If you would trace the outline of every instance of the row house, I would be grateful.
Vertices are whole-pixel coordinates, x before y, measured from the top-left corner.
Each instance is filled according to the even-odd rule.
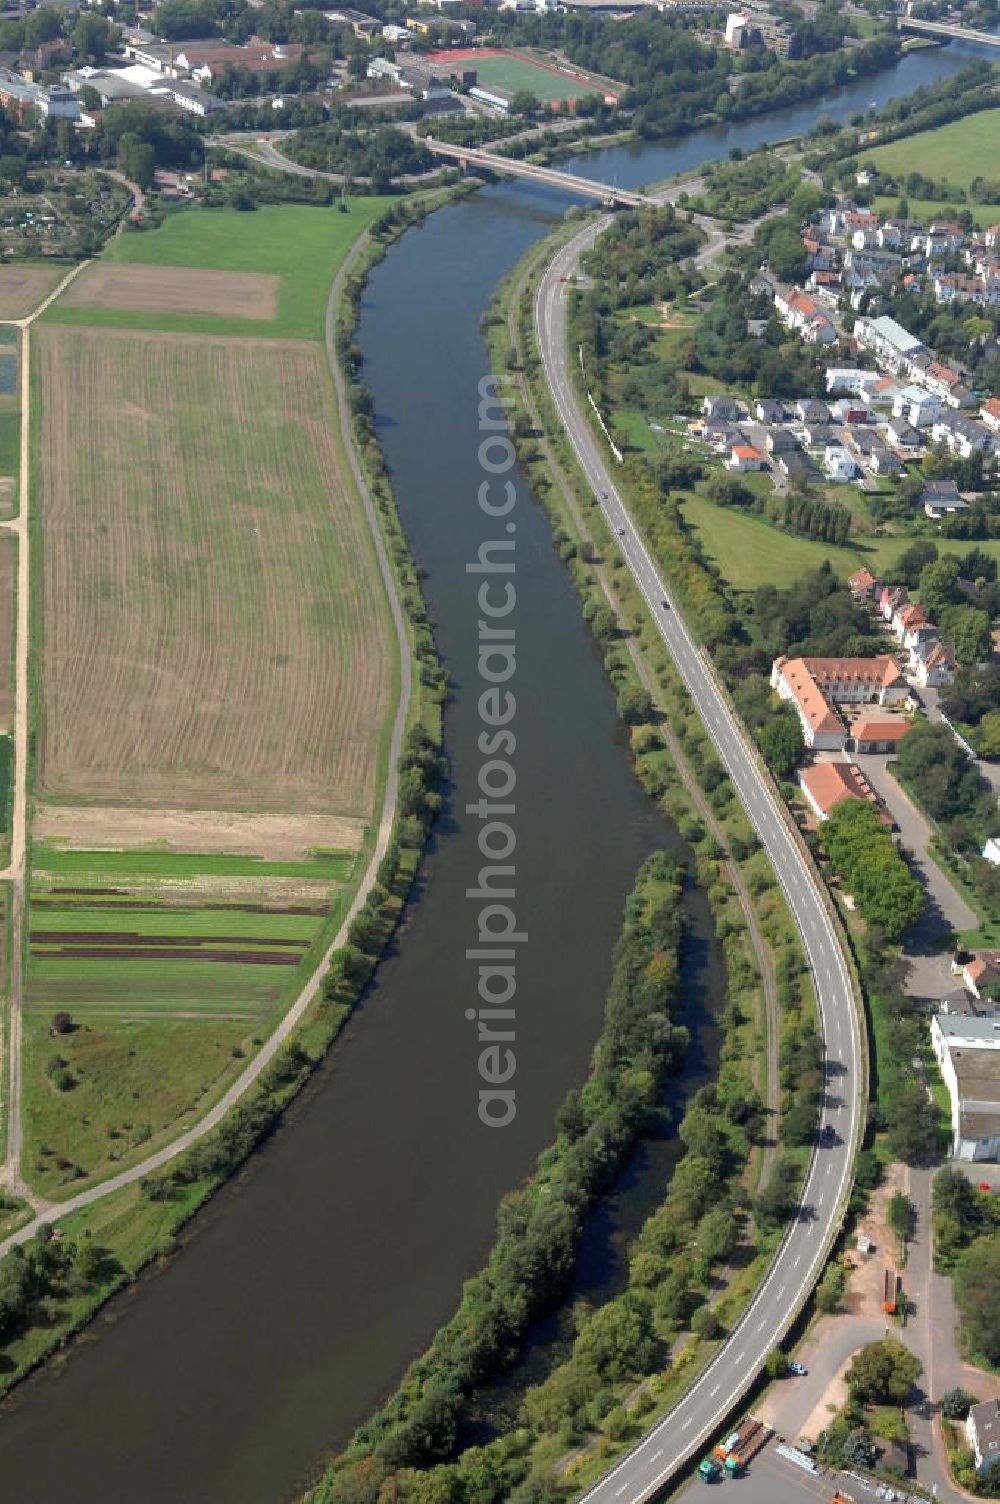
[[[879,612],[885,622],[891,623],[896,612],[909,603],[909,595],[905,587],[884,584],[877,600]]]
[[[955,222],[934,222],[923,236],[915,236],[911,244],[911,250],[921,252],[928,257],[953,253],[958,251],[965,243],[965,233]]]
[[[933,286],[936,301],[944,305],[974,303],[983,306],[997,306],[1000,302],[1000,275],[982,276],[968,276],[958,273],[939,272],[934,275]]]
[[[806,285],[813,292],[828,302],[835,304],[843,285],[839,270],[817,267],[810,272]]]
[[[941,398],[948,406],[958,409],[974,405],[974,395],[964,384],[960,374],[952,367],[925,354],[915,356],[911,363],[911,372],[915,379]]]
[[[879,286],[898,279],[902,269],[902,257],[897,253],[873,247],[869,249],[848,249],[845,253],[843,263],[845,270],[859,275],[871,274],[878,280]]]
[[[970,268],[979,276],[990,278],[994,278],[1000,274],[1000,260],[996,252],[976,243],[966,248],[964,255],[965,265]]]
[[[915,458],[924,449],[924,434],[916,428],[903,416],[891,418],[886,431],[889,444],[905,458]]]
[[[931,429],[932,438],[935,443],[943,443],[952,453],[966,459],[975,454],[993,454],[995,446],[995,436],[985,424],[956,412],[949,410],[942,413]]]
[[[890,624],[891,631],[903,647],[908,648],[916,639],[915,634],[926,625],[926,616],[923,606],[918,603],[907,600],[894,611]]]
[[[922,687],[946,687],[954,682],[957,672],[957,660],[952,643],[939,639],[932,639],[917,644],[910,652],[910,670]]]
[[[837,331],[831,319],[812,298],[795,288],[777,289],[774,295],[774,304],[779,317],[787,327],[800,334],[805,342],[811,344],[829,345],[837,340]]]
[[[877,242],[880,247],[896,250],[908,249],[912,247],[913,241],[923,233],[923,225],[917,220],[893,218],[880,225],[877,234]]]
[[[991,396],[983,405],[980,410],[980,415],[983,423],[995,433],[1000,433],[1000,399]]]
[[[925,347],[919,339],[911,334],[895,320],[887,316],[881,316],[874,318],[858,318],[853,335],[860,349],[869,349],[884,366],[898,374],[906,371],[916,355],[925,351]]]

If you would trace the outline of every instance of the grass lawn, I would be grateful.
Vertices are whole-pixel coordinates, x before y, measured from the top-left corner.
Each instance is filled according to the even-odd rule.
[[[298,205],[265,205],[252,212],[223,209],[194,208],[169,215],[157,229],[125,232],[107,246],[103,258],[114,261],[277,274],[280,278],[277,315],[273,321],[222,318],[209,314],[154,314],[134,310],[71,308],[53,304],[44,319],[57,322],[145,329],[157,329],[322,339],[325,305],[335,273],[354,240],[395,198],[371,196],[354,198],[346,214],[333,207]]]
[[[872,160],[882,171],[903,177],[917,167],[922,175],[967,188],[974,177],[983,173],[984,167],[1000,153],[1000,108],[979,112],[936,128],[881,146],[864,149],[858,154],[863,166]],[[911,214],[916,207],[911,203]]]
[[[699,496],[685,492],[684,512],[699,534],[707,553],[718,563],[726,579],[738,588],[751,589],[764,582],[786,587],[806,571],[815,568],[828,558],[837,572],[845,576],[866,563],[876,571],[892,564],[915,540],[907,537],[872,538],[840,548],[787,533],[755,516],[719,506]],[[962,540],[936,539],[940,554],[967,552],[970,545]],[[988,540],[978,545],[1000,560],[1000,540]]]
[[[638,451],[655,452],[662,447],[656,434],[651,431],[648,420],[644,414],[634,409],[622,408],[614,408],[609,415],[610,425],[613,432],[623,434],[630,447]]]
[[[522,90],[530,92],[543,103],[575,99],[597,91],[595,87],[566,76],[562,76],[533,64],[525,59],[505,56],[485,56],[476,58],[475,63],[479,84],[496,87],[515,93]]]
[[[50,1195],[65,1195],[147,1154],[197,1116],[203,1100],[214,1096],[244,1063],[236,1049],[250,1052],[252,1027],[247,1022],[220,1019],[213,1022],[85,1019],[72,1034],[51,1038],[48,1018],[29,1012],[25,1018],[24,1100],[25,1168],[38,1189]],[[70,1087],[61,1091],[49,1073],[56,1059],[64,1061]]]
[[[907,197],[910,215],[926,224],[938,218],[945,218],[945,210],[968,209],[977,227],[985,229],[1000,221],[1000,206],[970,204],[963,202],[957,205],[953,202],[949,205],[946,201],[924,200]],[[881,195],[874,198],[872,208],[883,214],[894,216],[899,197]]]

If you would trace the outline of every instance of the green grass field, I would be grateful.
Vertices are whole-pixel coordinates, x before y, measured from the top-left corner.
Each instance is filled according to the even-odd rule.
[[[590,93],[600,92],[592,86],[549,71],[521,58],[501,56],[484,56],[475,60],[478,82],[483,85],[498,87],[513,93],[524,90],[530,92],[543,103],[576,99]]]
[[[395,199],[373,196],[353,199],[346,214],[333,207],[267,204],[252,212],[223,209],[194,208],[169,215],[157,229],[127,232],[107,246],[103,258],[113,261],[276,274],[281,278],[276,318],[272,321],[225,319],[208,314],[153,314],[133,310],[53,307],[42,317],[55,322],[143,329],[154,329],[321,339],[325,308],[332,280],[349,247],[363,229]]]
[[[866,563],[876,571],[891,565],[913,542],[912,538],[900,537],[870,538],[861,543],[839,548],[784,532],[763,519],[717,505],[701,497],[686,492],[683,510],[689,522],[694,526],[708,555],[717,562],[725,578],[739,589],[752,589],[765,582],[781,587],[789,585],[804,572],[813,569],[827,559],[838,573],[845,576]],[[941,553],[966,553],[970,545],[960,540],[936,540]],[[1000,540],[989,540],[978,545],[1000,560]]]
[[[33,862],[34,870],[57,876],[72,876],[75,882],[89,886],[123,878],[150,877],[163,879],[202,876],[227,876],[325,879],[334,882],[344,882],[350,876],[355,858],[353,852],[317,852],[307,861],[273,861],[227,853],[201,853],[152,848],[125,850],[89,850],[69,849],[49,843],[39,843],[34,847]]]
[[[908,197],[907,201],[910,215],[926,224],[938,218],[950,217],[957,208],[969,211],[977,227],[985,229],[1000,221],[1000,206],[962,203],[947,203],[943,200],[922,200]],[[899,197],[879,195],[872,202],[873,209],[884,215],[895,215]]]
[[[902,177],[915,169],[929,178],[945,180],[966,189],[975,176],[988,173],[990,164],[1000,152],[1000,108],[979,112],[929,131],[923,132],[886,145],[863,150],[858,154],[863,166],[872,161],[883,171]],[[998,218],[1000,213],[993,207]]]
[[[52,1037],[48,1018],[31,1012],[25,1018],[24,1120],[26,1169],[34,1184],[51,1196],[65,1195],[145,1155],[186,1126],[241,1068],[252,1046],[250,1025],[243,1021],[217,1020],[209,1030],[199,1021],[83,1018],[71,1034]]]

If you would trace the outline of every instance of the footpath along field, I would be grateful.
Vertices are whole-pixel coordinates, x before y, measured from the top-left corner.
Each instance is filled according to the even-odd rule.
[[[384,781],[386,740],[399,677],[390,620],[367,523],[341,449],[322,333],[326,298],[340,257],[382,205],[371,199],[348,215],[325,209],[178,213],[159,230],[125,235],[36,326],[37,452],[32,622],[38,709],[25,966],[24,1175],[54,1199],[137,1160],[196,1120],[262,1042],[320,960],[363,866]]]

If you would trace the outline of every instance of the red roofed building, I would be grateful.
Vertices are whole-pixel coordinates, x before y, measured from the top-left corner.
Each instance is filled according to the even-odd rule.
[[[806,343],[821,344],[833,344],[837,338],[836,328],[829,316],[821,310],[814,300],[795,288],[775,290],[774,303],[777,312],[783,323],[792,330],[799,332]]]
[[[863,715],[856,718],[850,729],[850,738],[854,750],[860,753],[890,753],[895,751],[899,743],[912,728],[912,723],[901,716],[877,717],[873,715]]]
[[[870,600],[877,587],[877,581],[867,567],[862,567],[850,576],[848,580],[848,585],[855,602],[864,603]]]
[[[980,412],[983,422],[995,432],[1000,432],[1000,399],[990,398],[982,406]]]
[[[763,455],[753,446],[746,444],[732,446],[730,458],[727,462],[727,469],[739,473],[759,471],[765,468],[766,461]]]
[[[819,820],[825,820],[836,805],[847,799],[859,799],[877,803],[877,797],[858,767],[851,763],[822,762],[800,769],[798,780],[807,803]]]
[[[894,613],[892,620],[892,629],[899,642],[905,642],[908,635],[916,628],[924,624],[926,618],[923,607],[917,603],[907,602]]]
[[[798,713],[806,745],[813,749],[842,750],[849,734],[837,704],[876,704],[881,706],[904,703],[909,693],[905,679],[893,657],[882,655],[874,658],[777,658],[772,667],[771,684],[781,698],[792,702]]]

